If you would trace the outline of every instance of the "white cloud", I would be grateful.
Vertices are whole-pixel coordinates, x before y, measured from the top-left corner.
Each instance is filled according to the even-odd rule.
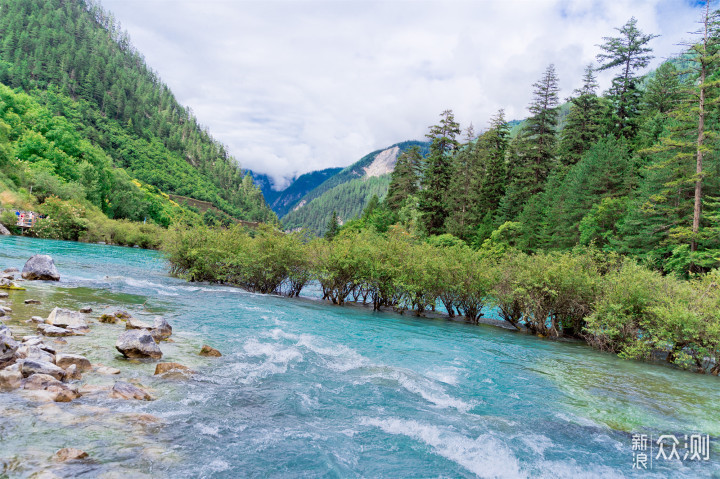
[[[461,124],[483,128],[498,108],[505,108],[509,118],[524,118],[532,86],[550,62],[557,66],[563,99],[579,86],[584,66],[593,61],[603,37],[617,34],[614,30],[635,15],[643,32],[663,35],[652,43],[657,57],[654,64],[682,50],[676,45],[694,29],[699,10],[691,0],[474,0],[457,1],[391,0],[380,1],[230,0],[102,0],[103,5],[117,17],[151,66],[217,139],[228,145],[243,167],[270,174],[281,184],[289,177],[316,169],[348,165],[369,152],[406,139],[421,139],[442,110],[452,108]],[[610,72],[600,75],[601,86],[608,87]]]

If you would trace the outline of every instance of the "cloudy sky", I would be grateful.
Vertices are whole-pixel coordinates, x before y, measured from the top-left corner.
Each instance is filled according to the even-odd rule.
[[[100,0],[104,7],[115,15],[151,66],[217,139],[226,144],[243,167],[271,175],[279,188],[295,175],[332,166],[347,166],[371,151],[408,139],[421,139],[443,110],[452,109],[463,127],[473,123],[477,131],[485,127],[491,114],[504,107],[508,119],[526,118],[532,85],[550,63],[556,64],[563,98],[579,86],[584,66],[593,61],[604,36],[610,36],[633,15],[644,32],[662,35],[652,43],[656,57],[654,65],[681,50],[678,44],[697,28],[699,0],[332,0]],[[601,87],[609,86],[609,73],[600,76]]]

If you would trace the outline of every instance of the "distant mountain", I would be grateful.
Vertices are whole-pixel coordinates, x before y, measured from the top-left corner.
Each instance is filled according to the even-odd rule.
[[[333,211],[337,212],[341,221],[348,221],[361,213],[374,193],[382,199],[386,195],[390,180],[390,174],[394,169],[398,155],[414,146],[419,146],[424,156],[427,152],[429,142],[405,141],[381,150],[377,150],[365,156],[356,162],[330,177],[298,200],[287,214],[281,215],[283,226],[287,229],[305,228],[316,234],[322,234]]]
[[[256,185],[260,187],[266,201],[274,212],[280,217],[288,213],[292,208],[301,198],[321,184],[329,178],[343,170],[341,166],[322,170],[309,172],[302,175],[293,180],[289,186],[282,190],[274,190],[270,176],[249,171]]]

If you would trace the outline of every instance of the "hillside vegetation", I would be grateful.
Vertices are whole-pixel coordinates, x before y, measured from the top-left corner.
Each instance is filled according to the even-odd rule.
[[[4,143],[4,161],[0,168],[5,196],[5,207],[34,207],[53,195],[63,201],[85,202],[109,218],[143,221],[165,226],[180,218],[192,218],[197,212],[170,202],[167,192],[209,202],[220,210],[208,221],[233,218],[258,221],[277,221],[258,189],[221,144],[212,138],[207,130],[199,125],[191,110],[178,104],[171,91],[146,64],[117,23],[95,3],[78,0],[0,0],[0,83],[4,84],[0,109],[0,142]]]

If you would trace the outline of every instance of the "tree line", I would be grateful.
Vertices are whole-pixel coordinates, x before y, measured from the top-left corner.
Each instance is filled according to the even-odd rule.
[[[302,233],[286,234],[266,226],[253,231],[236,226],[225,229],[173,227],[163,247],[173,274],[192,280],[236,285],[257,293],[297,296],[310,281],[318,282],[324,299],[339,306],[351,302],[372,305],[374,310],[389,310],[420,315],[437,309],[475,324],[492,311],[510,325],[541,336],[577,338],[600,350],[613,352],[627,358],[650,359],[659,355],[676,366],[717,375],[720,371],[720,271],[716,271],[688,281],[650,269],[629,258],[595,248],[577,248],[570,251],[527,254],[507,244],[500,228],[476,250],[449,234],[423,240],[396,225],[381,233],[371,228],[342,228],[332,239],[312,238]]]
[[[513,138],[502,109],[490,119],[487,129],[478,135],[471,126],[462,131],[451,110],[445,110],[427,135],[431,145],[427,155],[414,148],[399,157],[386,198],[356,221],[383,230],[396,222],[415,234],[426,236],[450,234],[477,248],[501,227],[509,242],[524,252],[565,251],[579,245],[594,245],[602,250],[633,256],[662,271],[685,275],[706,272],[720,264],[720,165],[717,154],[720,115],[718,90],[720,33],[717,14],[707,2],[699,34],[683,56],[665,62],[649,76],[639,75],[652,59],[651,42],[655,36],[641,32],[634,17],[616,31],[618,35],[604,38],[596,65],[587,65],[580,86],[569,100],[569,111],[561,128],[557,71],[550,64],[533,87],[533,99],[529,107],[530,116]],[[610,89],[599,95],[596,72],[606,70],[615,72]]]

